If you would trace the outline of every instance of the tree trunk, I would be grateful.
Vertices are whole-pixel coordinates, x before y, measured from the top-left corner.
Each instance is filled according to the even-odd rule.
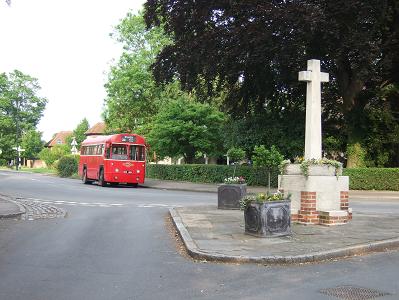
[[[194,160],[194,157],[190,156],[186,156],[185,159],[186,164],[193,164]]]
[[[351,69],[350,63],[346,58],[337,63],[338,68],[337,73],[337,81],[340,95],[342,96],[343,103],[342,108],[342,112],[345,116],[348,123],[348,131],[347,154],[347,168],[365,167],[365,159],[366,151],[362,145],[362,139],[360,135],[357,131],[359,124],[351,124],[348,119],[349,115],[359,110],[361,105],[357,98],[359,94],[364,88],[364,82],[357,77],[354,70]]]

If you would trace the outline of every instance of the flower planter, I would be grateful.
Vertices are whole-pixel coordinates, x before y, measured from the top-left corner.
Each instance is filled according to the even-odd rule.
[[[263,203],[251,202],[244,211],[245,225],[245,233],[251,235],[259,237],[272,237],[290,235],[291,233],[291,223],[290,204],[290,200],[282,200],[280,201],[267,201]]]
[[[247,185],[245,184],[222,184],[218,186],[218,209],[240,209],[240,201],[246,194],[246,189]]]
[[[308,170],[308,176],[334,176],[338,175],[338,176],[342,175],[342,168],[336,169],[335,167],[328,165],[309,165]],[[301,165],[299,164],[289,164],[285,167],[284,174],[287,175],[304,175],[301,169]]]

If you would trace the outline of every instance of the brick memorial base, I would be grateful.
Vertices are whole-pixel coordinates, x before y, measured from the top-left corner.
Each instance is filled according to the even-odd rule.
[[[279,189],[284,191],[285,194],[291,194],[291,221],[303,224],[317,224],[329,226],[345,224],[352,219],[352,212],[349,206],[349,198],[348,194],[349,188],[349,176],[335,176],[335,168],[326,165],[322,166],[317,165],[309,167],[309,176],[301,175],[300,164],[291,164],[286,169],[285,174],[279,176]]]

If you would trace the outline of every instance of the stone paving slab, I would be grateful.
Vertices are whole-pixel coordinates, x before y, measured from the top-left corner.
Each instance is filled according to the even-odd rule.
[[[0,219],[3,218],[11,218],[18,217],[25,213],[25,209],[20,205],[17,203],[10,197],[4,195],[0,195]]]
[[[365,253],[399,247],[399,217],[394,215],[369,215],[357,213],[349,224],[330,227],[315,225],[307,225],[292,224],[292,236],[267,238],[259,238],[244,234],[244,219],[242,211],[218,210],[216,206],[203,206],[199,207],[188,207],[171,209],[170,213],[190,255],[199,259],[239,262],[277,263],[287,263],[310,262]]]

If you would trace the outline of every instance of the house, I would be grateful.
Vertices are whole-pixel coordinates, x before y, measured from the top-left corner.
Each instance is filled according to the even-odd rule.
[[[97,123],[86,131],[85,134],[86,136],[90,136],[105,135],[106,128],[106,124],[103,122],[99,122]]]
[[[56,133],[52,139],[47,143],[46,142],[45,147],[50,148],[51,148],[57,145],[61,145],[66,144],[66,141],[67,137],[72,135],[74,133],[71,131],[63,131]]]

